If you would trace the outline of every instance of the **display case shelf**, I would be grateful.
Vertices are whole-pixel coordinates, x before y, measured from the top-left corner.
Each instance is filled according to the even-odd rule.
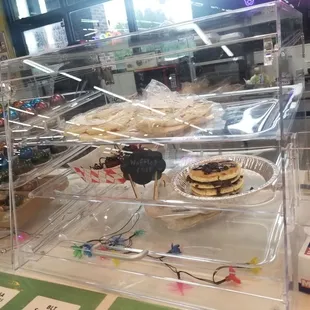
[[[151,218],[140,204],[120,204],[116,201],[103,203],[99,202],[67,201],[66,206],[44,226],[36,231],[31,231],[33,237],[21,247],[23,269],[56,276],[64,279],[73,277],[76,281],[91,282],[95,287],[124,294],[139,296],[141,291],[139,287],[154,285],[155,280],[158,284],[158,294],[155,300],[173,304],[174,295],[179,290],[162,295],[165,287],[174,286],[176,281],[193,290],[188,296],[185,288],[184,295],[188,297],[184,300],[185,308],[190,307],[190,299],[196,307],[200,302],[192,300],[193,295],[211,290],[213,295],[218,289],[221,295],[232,292],[238,295],[233,298],[256,299],[264,291],[264,297],[259,300],[259,304],[282,304],[282,297],[281,260],[277,258],[283,230],[283,219],[281,215],[281,207],[278,214],[268,214],[257,212],[251,214],[229,210],[190,230],[180,231],[173,231],[167,228],[161,218]],[[179,281],[174,275],[164,264],[149,257],[137,262],[128,262],[121,260],[118,264],[112,259],[105,259],[95,256],[80,259],[74,258],[72,246],[79,246],[90,240],[106,235],[108,237],[115,232],[124,236],[130,236],[136,230],[143,230],[144,234],[133,240],[133,247],[120,249],[125,252],[135,253],[148,248],[150,257],[165,256],[166,262],[200,278],[210,279],[215,268],[224,265],[234,265],[246,267],[252,267],[247,263],[254,257],[259,257],[258,265],[264,268],[258,276],[248,270],[238,272],[238,276],[246,283],[242,289],[229,286],[219,286],[207,284],[186,276]],[[171,243],[180,243],[182,254],[167,254]],[[97,278],[93,273],[99,274],[105,273],[106,277],[115,281],[109,280],[109,286],[102,285],[101,277]],[[71,194],[74,187],[74,178],[69,178],[69,186],[65,191]],[[152,291],[144,290],[144,298],[152,298]],[[214,300],[211,304],[226,310],[225,305],[219,306],[219,301]],[[120,248],[111,246],[108,251],[113,251],[119,252]],[[76,277],[75,268],[81,270],[83,274]],[[277,289],[265,291],[267,285]],[[252,265],[253,270],[259,266]],[[211,306],[210,300],[206,309]],[[226,275],[222,273],[219,277]]]
[[[267,188],[247,197],[239,199],[237,203],[234,199],[230,200],[225,200],[221,202],[217,201],[202,201],[186,198],[178,194],[174,189],[169,180],[165,186],[161,184],[159,190],[159,195],[158,200],[154,201],[153,197],[154,191],[154,186],[153,182],[146,186],[136,187],[141,196],[136,198],[133,190],[130,185],[129,181],[124,184],[104,184],[87,183],[71,170],[67,170],[61,175],[56,177],[49,182],[39,187],[28,195],[32,198],[38,197],[43,198],[77,200],[81,200],[87,202],[93,202],[116,201],[122,204],[135,204],[139,202],[144,205],[163,207],[170,209],[177,208],[177,207],[186,209],[190,213],[196,213],[205,210],[216,210],[231,211],[253,213],[265,213],[278,214],[281,203],[281,192],[277,192],[277,187],[275,183],[272,187]],[[57,185],[68,178],[74,180],[70,192],[57,190]]]
[[[82,268],[81,262],[68,257],[67,259],[56,257],[53,252],[46,256],[37,256],[37,261],[30,260],[23,268],[27,271],[35,272],[53,278],[56,274],[58,278],[68,281],[73,281],[76,283],[87,283],[90,287],[114,294],[125,296],[136,299],[158,303],[177,308],[186,309],[195,309],[195,308],[207,310],[217,309],[222,310],[236,310],[240,309],[240,304],[251,304],[252,310],[269,309],[276,307],[281,310],[285,310],[285,297],[282,292],[285,285],[283,279],[279,278],[282,268],[281,263],[278,262],[269,268],[270,273],[266,274],[264,278],[252,277],[245,277],[244,279],[247,285],[242,287],[242,289],[234,287],[219,287],[201,283],[195,283],[189,279],[176,281],[165,269],[161,272],[160,268],[151,267],[156,275],[145,272],[140,263],[137,267],[137,271],[132,271],[133,263],[129,264],[125,263],[121,268],[114,268],[113,264],[101,262],[101,266],[95,265],[90,262],[87,264],[88,268]],[[205,273],[198,272],[196,276],[211,276],[213,271],[204,269]],[[55,248],[55,252],[59,254],[59,248]],[[181,290],[177,289],[181,286]]]
[[[40,178],[49,174],[72,159],[80,154],[88,148],[87,146],[77,146],[75,147],[71,147],[61,154],[55,155],[47,162],[37,166],[34,166],[34,169],[27,173],[17,176],[13,184],[14,188],[18,188],[30,182],[36,178]],[[9,189],[9,183],[2,183],[0,186],[0,190],[5,190]]]
[[[52,225],[54,230],[45,243],[45,247],[52,245],[70,248],[74,243],[81,245],[90,240],[94,240],[104,236],[101,240],[107,240],[110,236],[114,235],[127,237],[136,231],[144,231],[143,237],[134,239],[131,247],[107,246],[110,251],[137,253],[147,249],[150,255],[170,257],[178,261],[183,265],[199,263],[204,263],[245,266],[254,257],[258,258],[256,265],[268,264],[274,261],[283,230],[283,219],[281,215],[281,206],[276,200],[273,204],[276,214],[260,213],[235,213],[235,210],[220,212],[201,223],[197,223],[196,227],[189,230],[180,231],[167,228],[171,221],[172,217],[179,218],[184,217],[184,213],[172,214],[168,211],[155,218],[151,216],[153,209],[158,209],[156,205],[149,206],[138,203],[129,205],[120,204],[116,201],[103,203],[85,202],[68,203],[69,208],[54,220]],[[42,248],[37,246],[38,241],[36,236],[22,248],[27,251],[43,254]],[[181,244],[182,255],[167,253],[171,244]],[[252,232],[260,236],[260,240],[252,240]],[[43,230],[35,233],[39,235],[43,233]],[[125,224],[126,228],[121,229]]]
[[[241,213],[227,212],[192,230],[181,232],[173,232],[165,227],[160,220],[150,218],[139,204],[133,205],[117,205],[117,203],[87,203],[82,206],[82,202],[76,202],[68,211],[68,219],[64,213],[59,218],[60,225],[54,226],[54,231],[45,242],[38,245],[38,241],[35,237],[21,248],[25,262],[24,269],[65,278],[73,278],[77,281],[91,281],[94,287],[110,290],[124,294],[140,295],[140,288],[147,286],[154,288],[154,281],[158,282],[158,294],[155,300],[167,302],[171,298],[170,302],[174,301],[173,293],[177,294],[178,290],[162,295],[166,287],[178,285],[174,282],[182,283],[192,289],[187,293],[184,288],[185,304],[191,300],[197,306],[202,307],[199,300],[192,300],[193,294],[212,291],[214,295],[219,289],[220,296],[232,292],[238,295],[256,299],[264,291],[264,296],[259,303],[263,303],[272,300],[271,304],[282,303],[281,289],[283,284],[281,277],[281,260],[276,258],[279,248],[283,226],[283,220],[280,215],[272,217],[261,214],[252,215]],[[148,248],[150,256],[135,262],[127,262],[122,260],[117,263],[113,260],[96,256],[79,258],[74,258],[72,246],[78,246],[84,244],[86,240],[95,239],[99,236],[108,235],[116,231],[125,238],[136,230],[142,230],[146,233],[133,240],[133,246],[129,248],[121,248],[122,253],[138,253],[144,249]],[[256,268],[263,267],[262,272],[256,275],[250,269],[238,272],[239,277],[246,283],[242,288],[210,285],[186,275],[178,280],[164,263],[152,258],[158,256],[165,257],[163,261],[200,278],[212,279],[212,274],[217,267],[224,265],[233,265]],[[182,254],[166,254],[172,242],[180,244]],[[259,257],[259,265],[251,266],[246,263],[254,257]],[[213,305],[217,305],[218,309],[229,309],[223,306],[219,308],[219,301],[214,300],[210,305],[210,299],[205,309]],[[100,277],[96,277],[93,273],[98,275],[104,273],[108,286],[102,284]],[[128,220],[131,228],[137,219],[139,220],[131,230],[121,229]],[[145,289],[143,297],[151,298],[152,292]],[[120,252],[120,247],[108,247],[108,251]],[[82,273],[77,278],[74,272],[77,267]],[[272,285],[273,289],[265,292],[266,286]],[[224,271],[219,277],[226,276]],[[255,229],[256,238],[252,238]],[[75,215],[71,214],[76,209]],[[180,308],[180,299],[178,304]]]
[[[25,121],[9,120],[10,125],[13,135],[20,133],[27,134],[28,137],[31,136],[31,130],[42,131],[46,131],[50,126],[53,127],[56,120],[56,125],[59,117],[68,112],[96,99],[102,96],[104,93],[97,91],[90,91],[83,94],[75,93],[77,92],[64,94],[62,95],[66,96],[79,95],[79,97],[70,100],[62,105],[56,105],[40,114],[34,114],[33,112],[29,112],[13,107],[9,107],[10,111],[33,114],[34,116]],[[39,97],[36,99],[49,100],[49,97]],[[31,99],[20,99],[26,102]]]

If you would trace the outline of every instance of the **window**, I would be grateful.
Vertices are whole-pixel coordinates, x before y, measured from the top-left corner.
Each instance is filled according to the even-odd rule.
[[[56,23],[37,28],[29,30],[23,32],[28,51],[30,55],[37,54],[37,53],[50,51],[54,49],[65,48],[68,44],[66,33],[64,28],[62,22]]]
[[[193,18],[192,11],[192,1],[188,0],[147,0],[149,1],[141,0],[133,0],[136,19],[138,30],[142,30],[160,26],[165,24],[185,21],[189,20]]]
[[[68,6],[69,5],[73,5],[78,3],[84,0],[66,0]]]
[[[16,9],[15,15],[16,19],[20,19],[28,17],[45,13],[60,8],[60,4],[59,0],[12,0],[15,1]]]
[[[108,37],[120,35],[128,32],[128,27],[126,11],[125,7],[124,0],[115,0],[92,6],[79,10],[70,13],[70,17],[74,34],[74,38],[76,42],[83,42],[98,39],[102,39]]]

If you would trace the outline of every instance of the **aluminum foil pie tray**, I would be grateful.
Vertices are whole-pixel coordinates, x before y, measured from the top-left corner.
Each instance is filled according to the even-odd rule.
[[[264,189],[267,190],[273,191],[273,187],[279,175],[279,169],[275,164],[268,160],[257,156],[234,154],[225,155],[209,157],[208,159],[199,161],[191,164],[178,173],[173,178],[172,183],[175,191],[181,195],[187,198],[203,201],[232,202],[238,202],[247,203],[248,201],[241,198],[256,194]],[[239,193],[233,195],[213,196],[198,196],[192,193],[191,186],[187,179],[190,170],[204,164],[214,161],[224,161],[226,160],[233,160],[241,165],[244,182],[244,186]]]

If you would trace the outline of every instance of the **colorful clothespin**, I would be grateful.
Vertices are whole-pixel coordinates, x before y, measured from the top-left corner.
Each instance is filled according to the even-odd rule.
[[[120,263],[121,263],[119,259],[115,258],[113,258],[112,261],[114,265],[116,268],[119,267]],[[112,251],[115,252],[117,251]]]
[[[108,251],[108,248],[102,245],[103,246],[98,247],[98,250],[101,251]],[[107,258],[103,256],[100,256],[101,261],[102,260],[106,260]]]
[[[237,284],[241,284],[241,280],[236,276],[236,272],[234,268],[233,267],[229,267],[229,275],[225,278],[227,282],[233,282]]]
[[[250,265],[258,265],[258,258],[256,257],[252,258],[248,263]],[[249,270],[255,274],[257,274],[263,269],[259,267],[255,267],[257,268],[250,268]]]
[[[118,259],[113,258],[112,261],[115,267],[119,267],[120,263],[120,260]]]
[[[75,245],[73,247],[72,245],[73,252],[73,256],[80,259],[83,257],[83,251],[82,247]]]
[[[143,230],[137,230],[134,232],[134,236],[141,236],[145,234],[145,231]]]
[[[17,289],[21,291],[21,287],[20,289],[21,286],[19,282],[17,281],[13,281],[15,280],[9,282],[9,286],[14,289]]]
[[[180,295],[183,296],[185,295],[185,291],[193,288],[193,287],[187,284],[180,282],[174,282],[176,283],[172,283],[168,284],[169,288],[169,289],[171,292],[175,292]]]
[[[124,246],[125,244],[125,239],[120,236],[114,236],[110,238],[109,243],[110,246]]]
[[[171,249],[166,253],[171,254],[182,254],[181,250],[180,249],[180,245],[178,244],[174,245],[172,242],[171,247]]]
[[[83,246],[83,253],[85,256],[92,257],[93,253],[92,255],[92,249],[93,245],[91,244],[85,243]]]

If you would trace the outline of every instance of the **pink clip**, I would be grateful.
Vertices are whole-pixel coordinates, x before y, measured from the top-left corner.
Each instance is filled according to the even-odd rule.
[[[230,282],[231,281],[237,284],[241,284],[241,280],[236,276],[236,272],[234,268],[233,267],[229,267],[229,275],[225,278],[227,282]]]

